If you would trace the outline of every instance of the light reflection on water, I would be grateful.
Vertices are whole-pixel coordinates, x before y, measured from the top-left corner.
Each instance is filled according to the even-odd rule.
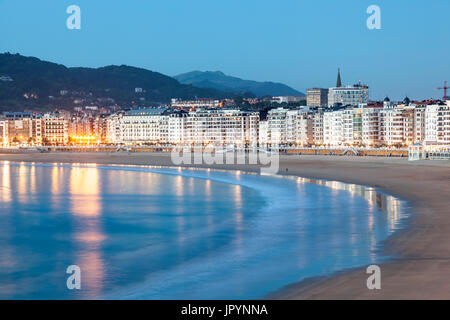
[[[143,298],[238,298],[259,298],[285,285],[308,277],[326,274],[345,268],[377,262],[384,260],[378,249],[380,242],[400,227],[405,214],[405,204],[394,197],[382,194],[373,188],[336,182],[295,177],[262,177],[257,175],[222,171],[87,165],[43,165],[5,162],[0,163],[0,298]],[[82,291],[67,291],[65,269],[72,264],[79,265],[82,271]]]

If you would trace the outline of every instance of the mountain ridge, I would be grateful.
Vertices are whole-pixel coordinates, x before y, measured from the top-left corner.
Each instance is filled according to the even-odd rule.
[[[161,73],[142,68],[124,65],[113,65],[96,68],[78,67],[70,67],[32,57],[28,57],[18,54],[0,53],[0,110],[46,109],[56,107],[69,108],[79,105],[109,105],[120,104],[126,106],[160,104],[168,103],[173,98],[191,99],[196,98],[224,98],[236,96],[231,93],[209,88],[200,88],[190,85],[181,84],[175,79]],[[135,89],[142,87],[142,91]]]
[[[284,84],[275,82],[267,81],[262,82],[251,80],[246,80],[236,77],[227,75],[221,71],[200,71],[197,70],[185,73],[174,76],[174,78],[183,84],[189,84],[197,87],[215,89],[227,92],[250,92],[259,97],[268,96],[295,95],[304,96],[304,93],[296,90]]]

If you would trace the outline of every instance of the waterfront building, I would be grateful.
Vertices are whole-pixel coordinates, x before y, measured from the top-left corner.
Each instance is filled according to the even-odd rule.
[[[337,110],[333,111],[328,111],[324,112],[323,121],[323,143],[328,146],[338,146],[344,143],[343,136],[343,127],[342,116],[343,110]]]
[[[171,144],[182,144],[185,140],[185,134],[186,120],[188,116],[188,113],[184,111],[174,111],[169,114],[168,123],[168,142]]]
[[[107,136],[107,119],[108,115],[106,114],[101,114],[96,116],[93,120],[93,134],[99,142],[106,142]]]
[[[119,113],[108,116],[106,119],[106,142],[109,143],[114,144],[121,143],[120,126],[120,120],[122,117],[122,113]]]
[[[296,118],[295,137],[294,144],[297,146],[308,146],[312,145],[314,141],[313,122],[313,115],[311,112],[307,112],[303,111],[298,113]]]
[[[376,147],[379,143],[379,124],[380,106],[375,105],[371,105],[363,108],[362,117],[362,145],[369,147]]]
[[[176,144],[215,145],[256,145],[258,141],[258,133],[259,113],[230,109],[198,109],[194,111],[173,111],[165,109],[143,109],[128,111],[121,115],[113,115],[107,118],[107,141],[111,143],[129,143]]]
[[[69,122],[69,135],[72,136],[89,136],[94,135],[94,119],[90,114],[82,113],[77,113],[72,116]]]
[[[350,146],[361,143],[362,129],[362,109],[350,107],[342,108],[343,109],[325,111],[323,115],[323,144],[330,146]]]
[[[358,108],[353,108],[353,141],[352,145],[355,146],[361,146],[363,142],[362,135],[362,123],[363,111],[364,109],[360,107],[356,107]]]
[[[312,107],[323,107],[327,106],[328,102],[328,89],[320,88],[309,88],[311,89],[307,89],[306,94],[307,99],[306,104],[307,106]]]
[[[42,117],[42,119],[36,119],[36,137],[39,132],[42,137],[42,141],[46,144],[57,145],[62,145],[67,144],[69,140],[68,127],[68,122],[67,120],[54,115],[47,114]]]
[[[185,142],[197,145],[232,145],[243,146],[247,145],[256,146],[258,141],[259,113],[234,109],[201,109],[190,112],[185,120]]]
[[[405,106],[402,111],[403,129],[403,146],[408,146],[414,143],[415,125],[415,107],[411,105],[407,106]]]
[[[355,117],[356,113],[354,108],[348,108],[343,110],[342,109],[341,115],[342,121],[341,119],[342,127],[342,141],[343,145],[349,146],[353,146],[356,142],[355,137],[359,136],[359,131],[358,133],[355,131],[359,128],[355,127]]]
[[[393,108],[384,108],[380,110],[379,115],[379,140],[380,144],[389,146],[396,145],[402,145],[404,136],[403,117],[403,108]]]
[[[425,140],[427,143],[446,144],[450,144],[450,100],[445,103],[436,104],[427,106],[425,112]]]
[[[414,143],[419,143],[425,140],[425,114],[426,106],[420,105],[419,105],[414,108],[414,138],[413,136]]]
[[[268,121],[266,120],[263,120],[259,121],[259,135],[258,140],[259,146],[264,147],[266,147],[267,146],[269,141],[268,136]]]
[[[308,108],[300,109],[291,109],[277,108],[269,111],[267,117],[267,138],[263,139],[268,141],[266,142],[272,146],[285,145],[308,145],[313,143],[313,117]]]
[[[30,114],[30,118],[21,117],[23,118],[17,117],[13,117],[7,118],[6,123],[7,141],[7,145],[12,146],[25,145],[32,144],[33,132],[32,128],[33,126],[33,120]]]
[[[313,143],[313,120],[311,116],[311,113],[306,110],[308,109],[298,109],[294,110],[290,110],[286,112],[286,137],[284,142],[286,145],[305,146]]]
[[[44,123],[42,119],[40,118],[36,118],[31,120],[31,143],[37,145],[41,145],[44,141],[43,142],[44,130]]]
[[[271,109],[267,115],[267,121],[268,125],[267,134],[268,134],[267,138],[268,144],[274,146],[278,146],[286,143],[286,123],[287,111],[289,110],[281,107],[279,108]]]
[[[323,122],[324,112],[322,108],[320,108],[312,115],[313,121],[313,143],[315,146],[319,146],[323,144],[324,142],[324,129]]]
[[[118,141],[125,143],[148,143],[152,144],[161,143],[166,143],[168,138],[167,131],[168,116],[166,113],[167,109],[154,108],[152,109],[141,109],[126,111],[119,120],[119,134]]]

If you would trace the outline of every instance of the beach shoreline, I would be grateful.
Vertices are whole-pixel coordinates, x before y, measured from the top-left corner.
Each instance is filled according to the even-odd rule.
[[[384,242],[384,252],[397,257],[381,265],[382,290],[368,290],[366,286],[367,275],[365,268],[360,268],[339,272],[330,276],[310,279],[292,284],[269,296],[274,299],[450,299],[450,283],[447,279],[450,271],[450,215],[448,195],[450,191],[450,161],[425,161],[409,162],[403,158],[370,158],[343,156],[292,156],[280,156],[280,165],[279,174],[306,177],[304,178],[331,180],[375,187],[381,191],[407,201],[411,204],[412,210],[405,229],[395,233]],[[174,166],[168,153],[26,153],[0,154],[0,161],[48,163],[86,163],[128,165]],[[184,167],[194,167],[235,170],[258,172],[260,168],[256,165],[180,165]]]

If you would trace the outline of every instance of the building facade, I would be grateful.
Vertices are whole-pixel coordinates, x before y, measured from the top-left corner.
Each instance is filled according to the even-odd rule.
[[[328,89],[320,88],[310,88],[312,89],[307,89],[306,93],[307,99],[306,105],[310,107],[323,107],[327,106],[328,102]]]
[[[425,140],[427,143],[446,144],[450,144],[450,101],[447,101],[446,104],[442,103],[443,104],[427,105],[425,112]]]
[[[358,84],[358,85],[343,87],[330,88],[328,92],[328,105],[332,106],[340,104],[341,105],[349,105],[356,106],[360,104],[369,103],[369,86],[365,85]]]

